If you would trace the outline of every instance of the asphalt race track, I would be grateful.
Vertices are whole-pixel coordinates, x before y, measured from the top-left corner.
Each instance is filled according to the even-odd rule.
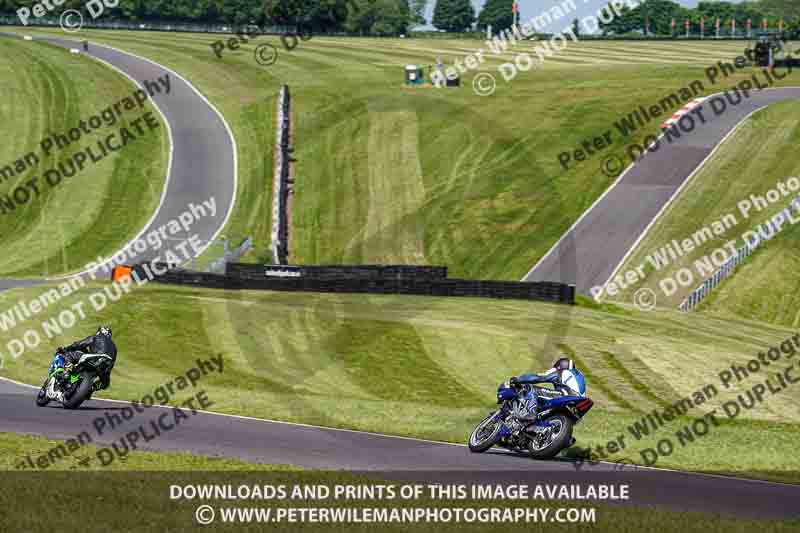
[[[783,518],[800,516],[800,486],[651,469],[635,469],[610,463],[576,465],[568,460],[541,462],[503,452],[473,455],[463,446],[200,412],[141,448],[162,451],[181,451],[272,464],[291,464],[308,468],[364,471],[384,478],[446,482],[546,483],[629,483],[632,505],[664,505],[671,508],[753,517]],[[680,141],[644,158],[613,187],[525,279],[576,282],[581,293],[606,280],[625,254],[675,192],[726,133],[754,109],[779,100],[800,97],[800,89],[765,91]],[[173,149],[170,173],[162,203],[146,230],[157,227],[186,209],[188,202],[199,203],[214,195],[218,206],[217,217],[206,218],[192,230],[208,241],[219,233],[234,202],[236,172],[235,145],[222,118],[188,84],[171,73],[172,94],[154,97],[171,128]],[[95,444],[109,444],[172,410],[154,406],[100,435],[92,426],[96,418],[120,413],[126,404],[92,399],[78,411],[68,411],[54,405],[39,409],[34,402],[37,389],[0,379],[0,432],[23,433],[64,440],[88,431]],[[90,54],[124,71],[136,81],[154,80],[168,73],[162,67],[120,51],[92,44]],[[0,290],[33,282],[0,280]],[[75,43],[47,38],[52,45],[75,48]]]
[[[586,211],[559,241],[533,268],[522,281],[552,281],[575,284],[577,292],[589,296],[591,287],[604,285],[630,251],[676,194],[714,149],[739,123],[756,110],[776,102],[800,98],[800,88],[781,88],[754,92],[735,107],[729,104],[723,113],[716,115],[707,102],[702,103],[702,113],[706,120],[705,125],[698,119],[696,128],[669,143],[662,139],[658,149],[648,153],[622,175],[590,209]],[[599,165],[604,161],[601,155],[583,164]],[[612,134],[619,136],[615,128]]]
[[[166,184],[158,210],[140,234],[145,234],[160,227],[188,209],[190,203],[197,205],[214,197],[216,204],[216,215],[200,218],[190,229],[190,234],[197,234],[204,243],[213,240],[222,229],[234,204],[236,188],[236,160],[235,141],[221,116],[190,84],[168,69],[144,59],[115,49],[91,43],[88,54],[111,65],[133,79],[140,86],[146,81],[154,81],[169,74],[171,88],[169,94],[157,93],[151,99],[161,112],[169,127],[172,153]],[[41,41],[64,48],[81,48],[80,43],[62,39],[37,37],[31,46],[42,46],[35,41]],[[145,261],[165,252],[169,245],[159,250],[149,250],[136,257],[137,261]],[[34,283],[29,281],[0,280],[0,290]],[[173,246],[191,236],[184,231],[171,237]],[[114,102],[98,102],[97,111]],[[0,33],[4,37],[21,38],[17,34]],[[87,263],[95,259],[87,257]]]
[[[661,505],[669,508],[756,517],[786,518],[800,516],[800,486],[683,473],[663,470],[641,469],[609,463],[585,464],[578,470],[570,461],[542,462],[500,451],[474,455],[464,446],[341,430],[329,429],[198,412],[172,430],[146,444],[147,449],[166,451],[186,451],[202,455],[231,457],[268,464],[289,464],[316,469],[334,469],[368,473],[377,477],[407,481],[498,483],[564,483],[573,484],[626,483],[630,485],[630,505]],[[78,411],[68,411],[54,405],[39,409],[35,404],[36,388],[19,385],[0,379],[0,431],[42,435],[57,439],[76,438],[80,432],[87,431],[96,443],[109,444],[161,415],[166,408],[152,407],[100,436],[93,426],[93,421],[106,413],[119,414],[125,403],[91,400]]]

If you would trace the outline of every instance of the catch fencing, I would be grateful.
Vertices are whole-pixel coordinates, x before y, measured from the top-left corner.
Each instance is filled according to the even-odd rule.
[[[782,216],[784,221],[791,217],[792,209],[796,213],[800,212],[800,195],[791,201],[790,205],[767,222],[758,226],[754,232],[760,237],[753,243],[747,241],[744,246],[737,249],[737,253],[728,259],[708,278],[687,297],[679,306],[680,311],[687,312],[694,309],[717,287],[727,278],[732,275],[736,268],[740,265],[766,241],[771,239],[779,230],[774,228],[776,219]]]
[[[273,180],[272,236],[271,246],[273,261],[277,264],[286,264],[288,260],[288,206],[290,171],[291,155],[292,148],[290,147],[291,135],[291,98],[288,85],[282,85],[278,101],[275,155],[275,164]]]
[[[167,21],[157,21],[153,20],[137,21],[115,20],[108,15],[94,20],[89,16],[84,16],[82,27],[88,29],[99,29],[116,30],[194,33],[231,34],[243,33],[248,34],[281,35],[297,33],[297,26],[263,26],[219,23],[207,24],[193,22]],[[28,27],[39,27],[60,28],[60,18],[44,17],[41,18],[31,18],[28,22]],[[21,21],[17,15],[2,15],[0,19],[0,26],[21,26]]]
[[[297,26],[259,26],[254,24],[210,23],[152,20],[135,21],[127,20],[115,20],[113,15],[106,15],[95,20],[88,16],[84,17],[83,28],[136,31],[178,32],[221,34],[282,35],[297,34],[304,30]],[[722,30],[719,38],[708,31],[704,38],[695,30],[688,38],[683,31],[673,36],[632,34],[616,35],[580,35],[580,41],[670,41],[674,42],[691,41],[708,42],[741,41],[751,41],[756,38],[756,31],[749,37],[745,30],[738,30],[733,36],[727,28]],[[486,37],[485,32],[456,32],[412,31],[402,35],[406,38],[432,39],[436,38],[445,40],[460,39],[484,41]],[[357,33],[342,31],[332,31],[321,28],[313,28],[314,36],[345,37],[392,38],[398,35],[364,35]],[[59,28],[59,18],[50,17],[30,18],[28,23],[29,27],[44,27]],[[20,19],[14,14],[0,15],[0,26],[21,26]],[[540,40],[548,40],[554,35],[550,33],[535,33],[530,36]],[[796,39],[798,30],[786,30]]]

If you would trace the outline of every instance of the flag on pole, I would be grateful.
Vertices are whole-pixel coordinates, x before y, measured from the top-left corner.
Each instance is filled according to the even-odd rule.
[[[732,19],[731,22],[731,37],[733,38],[735,35],[736,27],[736,23],[735,19]]]
[[[716,19],[715,25],[716,29],[716,37],[719,38],[720,34],[720,30],[721,20],[718,16]]]

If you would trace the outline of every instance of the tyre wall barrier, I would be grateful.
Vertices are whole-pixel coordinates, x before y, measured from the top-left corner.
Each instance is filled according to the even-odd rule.
[[[356,279],[360,280],[375,279],[413,279],[428,280],[447,279],[448,269],[444,266],[379,265],[262,265],[231,263],[227,265],[225,274],[243,279],[261,280],[267,278],[308,278],[322,280],[345,279]]]
[[[247,279],[235,276],[174,270],[155,277],[156,282],[197,287],[236,290],[260,290],[305,292],[391,294],[420,295],[447,297],[473,297],[532,300],[570,304],[575,304],[575,286],[551,282],[523,282],[446,279],[322,279],[295,277],[289,278],[275,278]]]

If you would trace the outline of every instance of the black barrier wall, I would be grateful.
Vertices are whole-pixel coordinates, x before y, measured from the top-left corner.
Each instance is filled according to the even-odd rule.
[[[522,282],[449,279],[320,279],[297,277],[247,279],[234,276],[182,271],[173,271],[156,277],[154,281],[164,283],[210,288],[234,290],[261,290],[307,292],[393,294],[420,295],[448,297],[475,297],[532,300],[570,304],[575,304],[575,285],[546,282]]]
[[[313,265],[309,266],[301,265],[261,265],[230,263],[226,269],[226,274],[233,277],[250,280],[261,280],[267,278],[310,278],[320,280],[332,280],[355,279],[359,280],[378,279],[400,279],[439,280],[447,278],[448,270],[445,266],[378,265]]]

